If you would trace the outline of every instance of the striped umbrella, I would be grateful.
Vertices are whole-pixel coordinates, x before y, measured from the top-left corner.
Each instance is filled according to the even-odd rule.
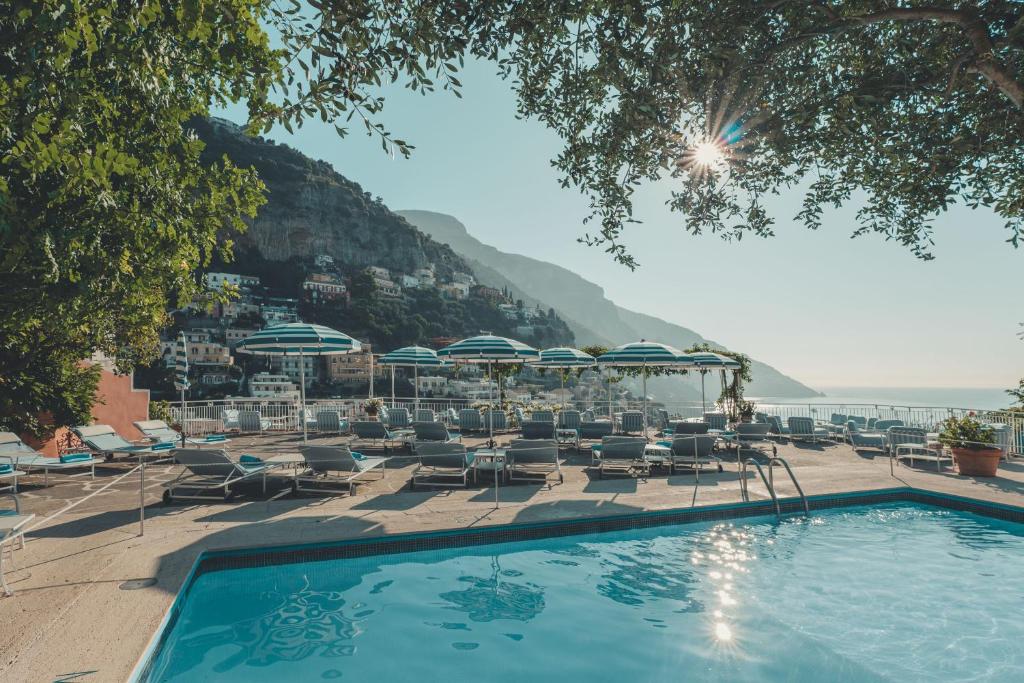
[[[239,342],[236,351],[255,355],[282,356],[299,356],[301,406],[299,415],[303,433],[303,440],[307,441],[305,404],[304,357],[308,355],[314,356],[327,355],[341,355],[359,351],[362,347],[359,341],[341,332],[324,326],[304,323],[286,323],[265,328]]]
[[[185,332],[181,331],[176,342],[174,354],[174,383],[175,389],[179,390],[181,394],[182,436],[182,443],[184,444],[186,429],[185,417],[186,413],[186,392],[190,387],[190,383],[188,377],[188,362],[187,343]]]
[[[598,357],[596,361],[600,365],[612,367],[642,367],[643,397],[643,424],[646,435],[647,421],[647,367],[695,367],[695,363],[692,357],[676,348],[665,344],[643,340],[619,346]]]
[[[705,375],[710,371],[717,368],[721,371],[723,390],[725,385],[725,370],[739,370],[741,366],[739,362],[729,357],[717,353],[705,351],[701,351],[690,354],[701,374],[702,394],[702,410],[706,413],[705,380]]]
[[[541,351],[539,360],[531,363],[532,367],[559,369],[593,367],[596,363],[594,357],[578,349],[567,347],[556,347]],[[564,375],[560,372],[561,387],[564,395]]]
[[[509,364],[529,362],[539,359],[540,353],[535,349],[519,341],[487,334],[461,340],[439,350],[436,355],[458,364],[486,364],[490,378],[492,364]],[[493,409],[488,412],[489,446],[493,448],[494,444],[493,433]],[[498,475],[495,471],[496,505],[498,505]],[[493,396],[489,396],[489,402],[493,405]],[[489,395],[491,390],[489,383]]]
[[[392,407],[395,402],[395,387],[394,382],[395,376],[394,367],[412,367],[414,371],[414,408],[418,410],[418,371],[419,367],[432,368],[439,368],[447,365],[447,362],[439,358],[434,350],[418,346],[408,346],[390,352],[378,358],[378,365],[390,365],[392,369],[391,373]]]

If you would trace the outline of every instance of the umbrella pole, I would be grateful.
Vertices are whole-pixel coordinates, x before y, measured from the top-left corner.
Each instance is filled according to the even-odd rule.
[[[647,382],[646,363],[644,362],[642,369],[643,404],[643,420],[644,438],[647,439]]]
[[[706,404],[705,387],[705,377],[706,373],[703,371],[701,371],[702,397],[702,412],[707,412]]]
[[[418,411],[419,402],[418,395],[418,366],[414,365],[414,411],[417,411]],[[414,412],[414,417],[416,413]]]
[[[391,365],[391,408],[395,407],[396,396],[395,391],[395,365]]]
[[[368,398],[373,400],[374,394],[374,370],[373,355],[372,350],[369,354],[369,394]]]
[[[181,393],[181,435],[182,447],[184,447],[186,442],[186,424],[187,426],[186,417],[187,413],[186,408],[186,401],[184,384],[182,384]]]
[[[300,366],[300,404],[299,419],[302,423],[303,443],[307,442],[307,433],[305,409],[305,392],[304,369],[304,359],[302,351],[300,346],[299,356]]]

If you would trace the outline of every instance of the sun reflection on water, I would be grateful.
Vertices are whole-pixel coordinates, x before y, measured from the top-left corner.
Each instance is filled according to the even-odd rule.
[[[750,571],[750,564],[757,559],[752,549],[754,537],[749,531],[737,528],[730,524],[720,524],[713,527],[700,537],[690,557],[692,566],[705,568],[711,591],[717,597],[718,607],[709,613],[709,633],[714,644],[719,647],[739,648],[735,614],[741,605],[737,589],[736,578]]]

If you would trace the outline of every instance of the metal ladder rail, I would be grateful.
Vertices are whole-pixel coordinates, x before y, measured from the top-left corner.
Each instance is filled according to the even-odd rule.
[[[748,464],[753,464],[757,470],[772,499],[776,511],[777,519],[781,517],[781,508],[773,485],[765,475],[761,465],[754,458],[749,458],[741,462],[740,479],[741,493],[744,500],[749,502],[749,496],[746,478],[746,470]]]
[[[792,470],[787,461],[783,458],[776,456],[770,459],[768,463],[768,471],[769,483],[774,494],[774,483],[773,472],[776,464],[781,464],[784,468],[789,476],[799,495],[805,512],[805,516],[809,514],[809,507],[807,499]],[[779,507],[777,501],[775,506]]]

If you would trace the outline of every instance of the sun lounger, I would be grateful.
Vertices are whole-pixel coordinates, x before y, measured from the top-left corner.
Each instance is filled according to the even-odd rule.
[[[710,429],[722,431],[726,430],[728,424],[726,415],[724,413],[716,412],[705,412],[703,415],[703,421],[708,423]]]
[[[107,425],[90,425],[76,427],[71,430],[90,450],[105,457],[108,461],[113,459],[115,455],[160,455],[164,452],[171,450],[176,446],[172,443],[135,444],[124,439],[111,427]]]
[[[407,409],[399,407],[395,407],[388,410],[386,419],[386,423],[389,429],[402,429],[409,428],[411,423],[409,413]]]
[[[672,440],[670,462],[670,470],[674,473],[676,469],[681,467],[692,468],[699,477],[699,469],[705,465],[713,465],[721,472],[723,468],[721,460],[713,454],[717,439],[715,435],[701,434],[676,434]]]
[[[705,422],[699,422],[682,421],[672,423],[673,435],[684,435],[707,434],[709,429],[709,424]]]
[[[614,436],[603,438],[599,448],[595,446],[593,450],[598,462],[598,468],[599,478],[603,478],[606,472],[625,474],[631,476],[642,475],[646,480],[650,470],[650,464],[644,457],[647,442],[644,437]]]
[[[888,428],[886,440],[890,450],[891,462],[899,463],[903,459],[909,459],[912,467],[916,460],[935,461],[937,471],[941,471],[943,461],[952,461],[952,457],[946,455],[943,449],[929,446],[927,433],[924,429],[904,426],[897,426]]]
[[[644,429],[643,413],[639,411],[626,411],[621,414],[620,429],[620,433],[623,435],[638,433],[642,433]]]
[[[0,432],[0,455],[11,458],[15,468],[26,476],[33,470],[44,470],[44,485],[48,485],[48,475],[50,470],[63,471],[88,468],[90,476],[94,479],[95,473],[95,465],[103,461],[93,457],[92,453],[70,453],[57,457],[51,457],[45,456],[23,443],[17,435],[11,432]]]
[[[470,432],[479,432],[486,431],[481,415],[480,411],[473,409],[462,409],[459,413],[458,421],[460,432],[464,434]]]
[[[134,426],[149,440],[154,443],[181,443],[182,435],[168,426],[164,420],[146,420],[133,422]],[[225,435],[219,434],[212,434],[201,437],[186,437],[185,443],[196,445],[215,445],[224,444],[229,442]]]
[[[15,543],[20,537],[21,543],[21,548],[24,549],[24,531],[26,527],[34,518],[35,514],[22,514],[19,497],[13,494],[2,494],[6,497],[11,499],[14,505],[14,509],[0,509],[0,585],[5,596],[11,596],[12,592],[6,582],[3,558],[5,546],[9,546],[9,551],[11,555],[11,563],[14,564]]]
[[[178,499],[207,500],[223,500],[227,502],[234,498],[233,486],[256,477],[262,477],[264,493],[266,489],[266,475],[271,467],[259,461],[247,462],[237,462],[230,459],[224,450],[194,448],[196,449],[175,449],[172,454],[176,463],[183,465],[185,469],[173,480],[164,484],[165,490],[162,498],[166,504]],[[176,493],[181,489],[195,492],[186,494]],[[219,490],[224,492],[218,496],[208,494]]]
[[[295,475],[293,489],[297,491],[323,491],[316,484],[345,485],[350,495],[354,494],[356,485],[365,481],[375,472],[383,478],[388,458],[368,456],[352,451],[346,446],[307,446],[301,448],[305,469]]]
[[[239,422],[239,410],[235,409],[223,409],[221,413],[222,431],[238,431],[240,427]]]
[[[0,481],[11,482],[9,483],[0,485],[0,491],[5,491],[9,490],[16,494],[18,490],[18,477],[26,475],[26,472],[18,470],[14,456],[0,454]]]
[[[663,430],[670,427],[670,417],[668,411],[664,409],[656,409],[657,420],[656,421],[656,428]]]
[[[454,408],[448,408],[444,414],[444,421],[451,427],[458,427],[460,423],[459,415]]]
[[[612,421],[592,421],[581,423],[579,431],[580,441],[600,441],[604,438],[612,435],[614,430]],[[592,453],[592,464],[594,462]]]
[[[269,419],[263,418],[259,411],[247,411],[243,410],[238,412],[237,418],[238,432],[246,434],[261,434],[265,431],[271,429],[272,423]]]
[[[555,439],[555,422],[530,420],[523,423],[521,429],[522,440],[551,440]]]
[[[420,461],[413,473],[410,483],[410,490],[415,490],[416,486],[441,487],[466,487],[472,458],[462,443],[447,443],[429,442],[418,445],[417,452]]]
[[[510,480],[515,481],[525,481],[550,486],[548,479],[550,475],[557,475],[559,483],[564,483],[564,478],[560,470],[558,455],[559,451],[557,442],[549,439],[514,439],[507,450],[506,454],[510,469]],[[539,480],[536,475],[542,475]]]
[[[536,410],[531,413],[530,420],[533,421],[541,421],[555,423],[555,415],[553,411],[549,410]]]
[[[592,409],[588,409],[581,413],[581,420],[583,423],[590,422],[595,422],[595,414]]]
[[[436,416],[433,410],[427,409],[415,409],[413,415],[414,422],[436,422],[437,420]]]
[[[355,435],[354,443],[367,443],[372,447],[375,443],[379,443],[386,453],[389,446],[404,443],[403,437],[399,435],[392,433],[383,423],[375,421],[356,421],[352,423],[352,428]]]
[[[336,410],[321,410],[317,412],[317,432],[323,434],[340,434],[349,432],[349,425],[347,421],[341,419],[340,413]]]
[[[766,423],[740,423],[734,426],[736,434],[735,439],[738,448],[743,449],[752,449],[767,457],[770,454],[766,451],[770,450],[772,456],[777,455],[777,446],[768,437],[770,425]]]
[[[421,444],[425,442],[436,442],[445,443],[461,441],[461,434],[451,434],[442,423],[434,422],[417,422],[413,424],[414,436],[413,446],[414,450]]]
[[[790,439],[808,441],[815,444],[819,441],[827,440],[829,435],[827,429],[820,427],[816,427],[812,418],[808,417],[791,417],[787,419]]]
[[[507,429],[507,419],[505,413],[499,410],[484,410],[482,413],[482,419],[485,431],[489,428],[489,420],[493,420],[493,426],[491,428],[494,432],[505,430]]]
[[[870,448],[880,450],[884,452],[886,449],[886,438],[885,434],[877,431],[865,431],[859,428],[857,422],[852,419],[848,421],[845,435],[845,439],[850,443],[854,451],[858,451]]]
[[[579,429],[582,421],[580,412],[575,410],[561,410],[558,415],[558,425],[560,429]]]
[[[789,436],[789,430],[788,426],[783,424],[781,418],[778,416],[768,415],[766,421],[769,425],[769,433],[778,436]]]

